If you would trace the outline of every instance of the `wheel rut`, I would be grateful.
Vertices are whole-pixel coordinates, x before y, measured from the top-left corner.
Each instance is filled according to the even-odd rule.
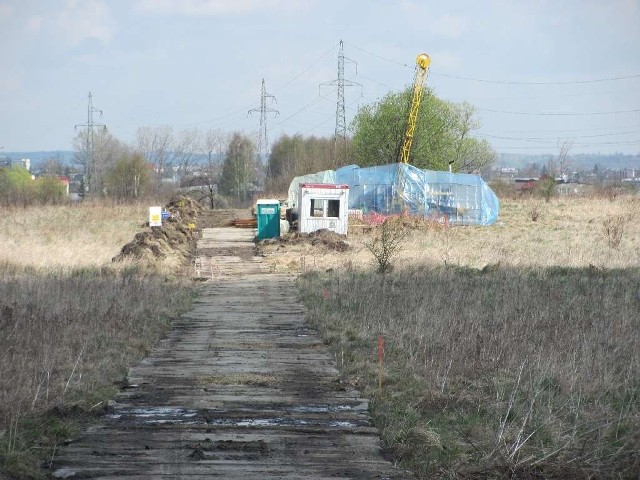
[[[81,437],[62,449],[54,462],[53,476],[57,478],[121,478],[336,479],[399,479],[412,477],[382,458],[378,433],[371,423],[368,413],[368,401],[352,388],[341,383],[334,359],[314,331],[305,326],[303,306],[296,300],[294,277],[267,273],[269,268],[253,255],[253,231],[225,228],[205,229],[197,247],[200,253],[199,274],[208,279],[202,285],[193,309],[176,321],[170,335],[157,346],[149,357],[130,369],[127,386],[98,424],[89,428]]]

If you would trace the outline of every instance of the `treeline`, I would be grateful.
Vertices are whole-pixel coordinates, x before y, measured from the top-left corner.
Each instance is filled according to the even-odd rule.
[[[200,200],[206,199],[213,208],[228,203],[247,204],[259,195],[284,196],[293,177],[354,164],[362,166],[380,165],[397,162],[407,123],[407,113],[411,98],[411,89],[400,92],[391,92],[378,102],[361,107],[350,125],[352,135],[349,139],[282,135],[272,146],[268,160],[259,156],[254,138],[241,132],[227,133],[213,129],[202,131],[196,128],[177,131],[168,126],[139,128],[134,142],[126,145],[106,130],[96,131],[90,136],[83,130],[74,139],[75,161],[84,174],[80,192],[90,197],[109,197],[121,199],[135,199],[151,194],[157,196],[180,185],[200,192]],[[486,141],[473,138],[473,132],[480,127],[473,107],[467,103],[444,102],[427,90],[417,119],[409,163],[425,169],[445,170],[451,167],[455,171],[470,172],[481,171],[495,160],[495,154]],[[11,171],[3,174],[10,179],[0,186],[0,197],[12,202],[43,201],[60,201],[58,196],[53,195],[48,180],[41,180],[38,188],[15,179],[21,175]],[[27,195],[28,188],[40,193]]]
[[[59,204],[66,202],[66,185],[56,176],[44,176],[34,179],[28,170],[20,166],[7,167],[0,168],[0,205],[5,206],[25,206],[33,204]]]

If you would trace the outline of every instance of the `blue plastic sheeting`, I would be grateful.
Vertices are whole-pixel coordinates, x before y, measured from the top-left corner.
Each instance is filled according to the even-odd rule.
[[[438,171],[422,170],[409,164],[397,163],[386,165],[364,168],[353,165],[343,167],[335,171],[326,171],[294,178],[290,185],[289,194],[290,204],[295,205],[299,183],[332,183],[349,185],[349,209],[362,209],[365,214],[374,212],[384,215],[390,215],[406,213],[427,218],[447,218],[450,224],[460,224],[491,225],[497,220],[499,211],[499,199],[479,175]]]

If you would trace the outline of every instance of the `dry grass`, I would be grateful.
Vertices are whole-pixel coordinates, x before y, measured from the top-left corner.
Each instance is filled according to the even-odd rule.
[[[139,266],[130,261],[111,265],[111,260],[142,226],[147,216],[147,205],[87,204],[74,206],[38,207],[4,209],[0,221],[0,242],[3,246],[0,256],[0,476],[9,475],[18,478],[34,478],[46,475],[36,464],[54,455],[56,444],[72,435],[69,425],[88,414],[98,413],[118,390],[130,365],[147,355],[155,343],[169,328],[171,319],[188,309],[193,295],[193,286],[166,269],[171,263],[159,267]]]
[[[420,264],[434,266],[443,264],[481,268],[492,265],[587,267],[591,265],[600,268],[623,268],[640,266],[640,249],[636,248],[640,241],[640,197],[618,197],[614,200],[578,198],[554,199],[548,203],[536,202],[537,216],[534,222],[531,217],[532,199],[502,201],[499,220],[492,227],[466,226],[445,228],[436,223],[419,221],[409,222],[410,232],[394,259],[394,266],[399,267]],[[378,264],[366,245],[379,233],[376,229],[368,233],[353,229],[347,240],[353,247],[346,253],[324,251],[309,245],[272,246],[263,248],[275,271],[300,271],[303,260],[307,269],[323,270],[368,269]],[[624,231],[616,248],[611,248],[605,224],[608,218],[624,218]]]
[[[97,266],[109,263],[123,245],[130,241],[148,218],[148,205],[144,204],[125,205],[93,203],[88,202],[76,205],[1,208],[0,220],[0,262],[9,262],[14,264],[38,267],[74,267]]]
[[[356,245],[367,237],[350,239],[356,247],[348,260],[343,255],[341,265],[327,256],[317,258],[315,272],[305,274],[299,282],[313,322],[344,360],[345,374],[374,398],[373,412],[386,442],[401,460],[425,477],[524,478],[630,478],[640,470],[640,290],[640,220],[637,197],[613,200],[556,200],[542,205],[539,217],[533,223],[527,202],[504,202],[497,226],[445,228],[426,224],[408,239],[392,274],[374,274],[376,265],[370,254]],[[624,233],[616,248],[611,247],[602,223],[613,216],[626,218]],[[382,393],[378,389],[375,349],[379,333],[386,339],[386,354]],[[323,290],[328,288],[328,300],[324,301]]]

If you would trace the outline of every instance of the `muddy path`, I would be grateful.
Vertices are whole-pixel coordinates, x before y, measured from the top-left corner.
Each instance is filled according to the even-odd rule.
[[[261,258],[253,256],[252,231],[227,228],[205,229],[198,246],[201,258],[199,275],[205,279],[193,310],[176,321],[171,335],[160,343],[149,357],[130,370],[127,386],[100,422],[59,452],[53,468],[55,478],[131,478],[326,479],[333,478],[374,479],[397,479],[410,477],[382,458],[378,435],[368,416],[368,402],[350,387],[341,383],[334,359],[315,332],[305,327],[303,306],[296,300],[294,277],[269,273]]]

